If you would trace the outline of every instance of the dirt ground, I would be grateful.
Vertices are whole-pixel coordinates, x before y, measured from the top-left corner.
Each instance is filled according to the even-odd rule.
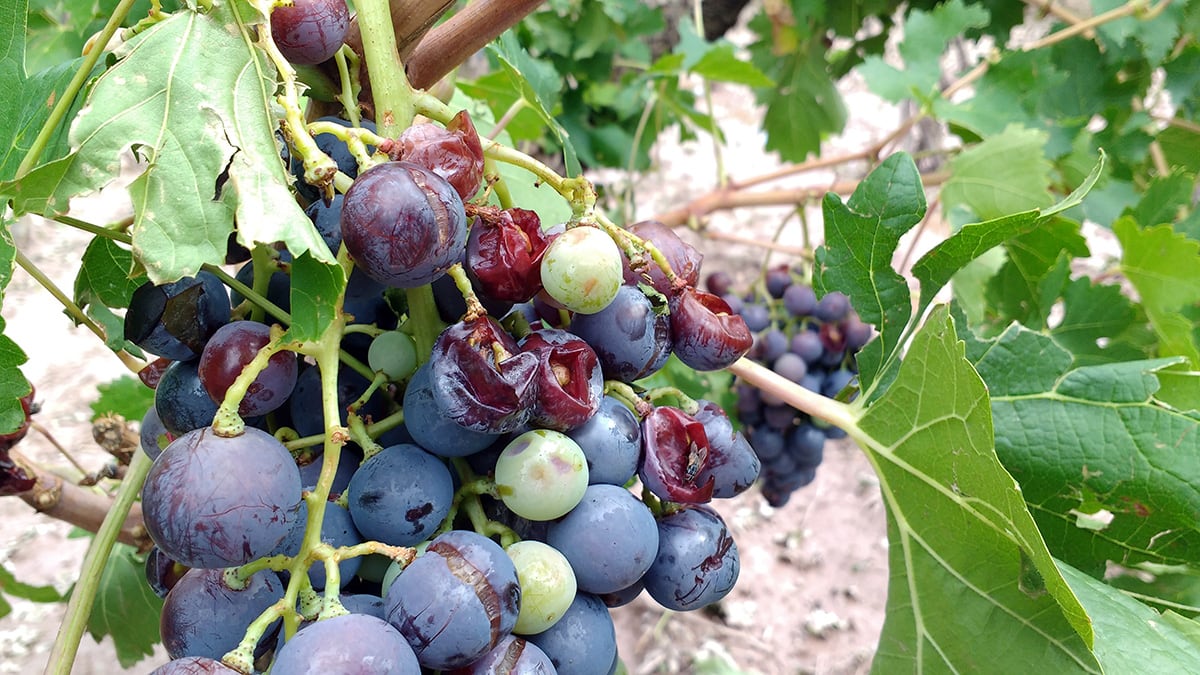
[[[614,612],[621,654],[631,673],[691,673],[834,674],[867,672],[881,628],[886,597],[887,551],[884,511],[873,472],[860,451],[847,440],[830,444],[815,482],[795,495],[785,509],[770,509],[755,490],[716,506],[732,526],[741,559],[741,574],[734,592],[713,611],[668,614],[645,596]],[[90,439],[88,403],[96,398],[95,386],[125,373],[122,364],[86,331],[72,328],[56,303],[24,272],[17,270],[2,304],[7,334],[29,353],[23,372],[36,385],[42,409],[36,420],[90,471],[106,461]],[[66,589],[77,576],[86,540],[67,540],[68,526],[38,515],[17,499],[0,499],[0,561],[22,581]],[[710,141],[665,144],[654,173],[639,182],[638,217],[649,217],[697,197],[715,183]],[[43,668],[65,607],[13,600],[14,612],[0,620],[0,673],[38,673]],[[731,177],[744,178],[770,170],[776,160],[762,152],[757,111],[741,91],[716,89],[716,103],[728,137],[725,158]],[[70,273],[88,238],[61,227],[26,221],[14,232],[19,247],[61,287],[71,289]],[[850,111],[871,111],[870,120],[855,114],[845,134],[829,143],[828,153],[858,149],[895,127],[899,114],[851,84],[845,92]],[[760,268],[764,250],[690,235],[708,254],[705,270],[728,269],[747,282]],[[111,644],[86,637],[74,671],[76,675],[144,673],[165,660],[162,651],[126,672],[117,665]],[[764,209],[712,218],[711,230],[747,237],[770,238],[788,210]],[[128,212],[119,190],[80,205],[92,222],[109,222]],[[20,447],[37,461],[56,467],[68,466],[46,438],[34,433]],[[813,173],[772,185],[828,186],[840,178],[854,178],[861,168],[851,166],[847,174]],[[780,244],[800,247],[802,238],[795,218],[781,231]],[[809,211],[813,240],[819,241],[820,212]]]

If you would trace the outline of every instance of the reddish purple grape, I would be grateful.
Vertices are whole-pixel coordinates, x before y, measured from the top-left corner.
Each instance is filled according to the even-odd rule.
[[[537,396],[531,422],[542,428],[567,431],[583,424],[598,411],[603,394],[603,377],[598,358],[590,346],[577,336],[559,329],[544,329],[532,333],[521,341],[521,351],[537,355],[539,362],[535,383]]]
[[[474,209],[479,218],[471,229],[467,245],[466,269],[488,297],[511,302],[528,302],[542,289],[540,266],[549,241],[541,228],[540,220],[535,212],[517,208],[498,210],[488,207]]]
[[[416,124],[405,129],[388,151],[390,158],[423,166],[445,179],[452,185],[464,201],[473,197],[480,187],[484,170],[484,159],[482,146],[477,132],[467,112],[463,109],[444,128],[434,123]]]
[[[730,294],[733,287],[734,281],[733,277],[727,272],[723,270],[719,270],[711,273],[707,276],[705,282],[706,290],[718,296],[725,296]]]
[[[417,287],[432,282],[463,257],[466,248],[467,224],[462,199],[447,181],[424,167],[405,162],[389,162],[372,167],[360,175],[344,195],[341,224],[343,242],[354,259],[367,275],[385,285],[403,288]]]
[[[644,455],[639,475],[644,485],[660,499],[682,503],[704,503],[712,500],[715,483],[714,476],[701,477],[708,460],[710,445],[702,424],[679,409],[665,406],[656,408],[642,420],[642,432]]]
[[[224,400],[227,391],[245,367],[270,340],[270,326],[252,321],[238,321],[225,325],[215,333],[206,346],[199,361],[199,376],[201,382],[213,401],[219,404]],[[238,412],[244,416],[259,416],[274,411],[287,401],[296,384],[298,365],[296,352],[281,349],[268,359],[267,365],[252,382],[239,405]]]
[[[151,671],[150,675],[239,675],[237,671],[224,665],[219,661],[205,657],[185,657],[168,662]]]
[[[753,346],[753,336],[742,317],[732,312],[728,305],[718,296],[688,287],[672,302],[671,321],[671,331],[674,337],[673,351],[685,364],[699,371],[719,370],[727,367],[743,356]]]
[[[435,342],[430,360],[432,388],[435,402],[444,415],[463,427],[485,433],[506,433],[518,429],[528,420],[536,394],[535,376],[539,366],[539,357],[532,353],[521,353],[515,340],[492,318],[486,316],[453,324],[445,329]]]
[[[163,599],[189,569],[168,557],[158,546],[152,546],[146,557],[144,569],[150,589]]]
[[[277,6],[271,11],[270,20],[273,39],[282,54],[289,62],[299,65],[311,65],[321,63],[331,58],[342,45],[350,22],[349,10],[345,0],[293,0],[292,6]]]
[[[640,221],[627,228],[639,237],[651,243],[662,252],[676,276],[687,286],[696,286],[700,279],[700,272],[703,256],[697,249],[680,238],[673,229],[658,221]],[[626,262],[625,273],[625,283],[632,285],[643,282],[647,282],[664,295],[671,296],[680,288],[672,288],[661,268],[651,260],[647,260],[647,265],[639,270],[632,270]]]

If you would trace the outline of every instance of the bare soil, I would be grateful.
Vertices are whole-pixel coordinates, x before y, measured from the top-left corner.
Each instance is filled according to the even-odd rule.
[[[882,626],[887,584],[887,547],[884,512],[875,477],[863,454],[849,440],[829,443],[815,483],[797,493],[783,509],[771,509],[755,490],[716,506],[733,529],[741,559],[741,574],[734,592],[711,610],[692,613],[667,613],[644,595],[630,605],[613,611],[622,656],[631,673],[866,673]],[[22,270],[17,270],[4,299],[5,333],[28,351],[29,361],[22,370],[36,386],[42,408],[36,421],[90,472],[109,459],[91,442],[88,404],[96,398],[96,386],[127,372],[93,335],[72,327],[58,305]],[[37,514],[18,499],[0,499],[0,561],[22,581],[67,589],[77,576],[87,539],[67,539],[70,527]],[[649,217],[692,200],[717,182],[710,141],[665,144],[653,173],[639,180],[638,218]],[[12,600],[14,612],[0,620],[0,673],[38,673],[43,669],[65,607]],[[763,151],[758,124],[761,114],[741,90],[715,90],[716,112],[728,136],[723,159],[733,179],[759,175],[778,163]],[[31,219],[20,223],[15,234],[20,249],[67,292],[73,286],[72,272],[87,241],[87,236]],[[820,212],[809,208],[807,237],[797,221],[785,207],[716,215],[708,224],[711,231],[770,241],[791,247],[820,241]],[[895,127],[899,114],[852,85],[845,91],[851,111],[870,111],[869,120],[855,114],[844,136],[830,142],[826,155],[861,148]],[[687,233],[708,255],[705,270],[726,269],[748,283],[764,265],[764,249]],[[127,671],[118,666],[111,643],[85,637],[74,671],[78,675],[144,673],[166,660],[163,651]],[[130,212],[120,188],[79,203],[91,222],[110,222]],[[71,467],[44,435],[33,433],[19,448],[41,464],[67,470]],[[829,170],[781,181],[770,187],[831,185],[839,179],[857,177],[861,165],[842,167],[845,176]],[[790,260],[776,253],[771,262]]]

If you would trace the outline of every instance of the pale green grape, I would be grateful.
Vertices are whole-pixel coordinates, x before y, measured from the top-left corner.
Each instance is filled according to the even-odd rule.
[[[577,443],[565,434],[551,430],[537,429],[522,434],[511,441],[500,454],[495,467],[495,478],[499,495],[507,507],[517,515],[533,521],[551,520],[566,514],[580,502],[587,487],[589,475],[585,455]]]
[[[506,550],[516,569],[521,590],[521,604],[516,624],[513,630],[513,634],[528,635],[540,633],[548,629],[558,621],[574,599],[577,588],[574,572],[564,555],[547,544],[533,540],[525,540],[509,546]]]
[[[580,226],[568,230],[556,238],[546,250],[541,264],[540,273],[543,286],[549,296],[566,308],[580,314],[593,314],[602,310],[612,302],[623,281],[623,257],[616,244],[608,234],[594,227]]]
[[[417,365],[416,348],[412,337],[400,331],[389,331],[379,335],[372,341],[368,353],[368,365],[374,371],[382,371],[390,380],[399,381],[408,378],[414,371]]]

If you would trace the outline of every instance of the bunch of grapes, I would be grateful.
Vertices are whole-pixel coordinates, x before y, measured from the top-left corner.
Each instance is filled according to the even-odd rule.
[[[855,355],[872,337],[872,328],[857,316],[844,293],[830,292],[818,300],[811,286],[786,265],[774,267],[765,274],[761,290],[742,295],[732,293],[732,277],[725,272],[715,272],[706,279],[706,287],[732,305],[756,337],[748,357],[768,367],[785,378],[809,390],[830,398],[852,393],[857,371]],[[770,505],[780,507],[786,504],[793,492],[811,483],[822,460],[826,439],[844,437],[846,432],[797,410],[780,399],[745,383],[737,384],[737,416],[746,435],[762,463],[761,492]]]
[[[155,544],[145,563],[148,582],[165,599],[160,631],[171,660],[155,674],[246,672],[298,673],[612,673],[619,665],[611,610],[645,593],[667,609],[692,611],[724,598],[737,580],[740,559],[729,529],[708,502],[737,495],[756,482],[761,464],[721,407],[668,388],[646,391],[636,382],[660,370],[671,353],[696,370],[723,369],[747,353],[754,341],[746,323],[722,298],[698,288],[702,255],[661,224],[646,221],[622,230],[587,220],[546,228],[533,211],[488,205],[481,141],[465,112],[446,125],[418,123],[393,140],[373,136],[374,161],[341,168],[355,179],[345,193],[327,201],[316,191],[306,213],[332,250],[344,249],[353,263],[342,308],[341,364],[330,369],[326,351],[289,342],[282,326],[271,324],[290,310],[291,260],[285,251],[259,249],[232,280],[206,272],[175,282],[138,288],[125,317],[125,336],[160,360],[144,379],[155,386],[155,402],[142,421],[142,448],[154,459],[141,495],[145,526]],[[439,319],[406,306],[404,291],[431,285],[442,324],[428,354],[418,350],[419,321]],[[337,133],[317,143],[330,157],[354,159]]]

